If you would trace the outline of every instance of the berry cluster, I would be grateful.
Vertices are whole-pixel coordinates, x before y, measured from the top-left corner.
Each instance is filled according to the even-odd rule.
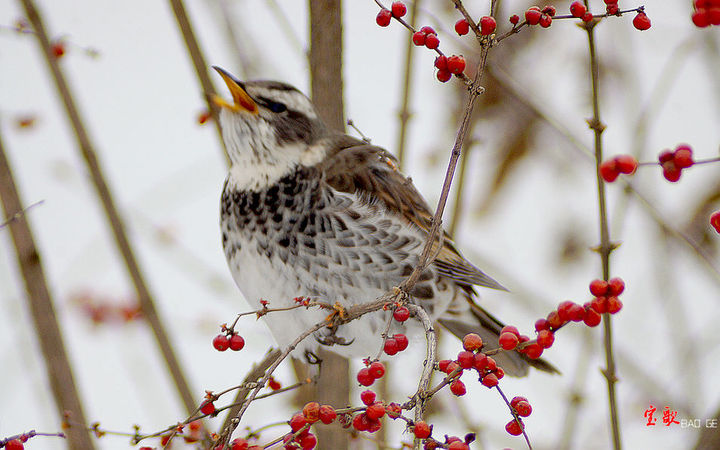
[[[463,338],[463,345],[464,351],[459,352],[455,361],[451,360],[442,360],[438,362],[438,369],[451,377],[450,388],[452,393],[458,396],[463,396],[466,392],[466,388],[464,384],[460,379],[463,370],[468,370],[475,369],[479,375],[479,379],[483,385],[489,388],[496,386],[499,380],[504,377],[504,370],[498,366],[493,358],[481,352],[481,350],[484,344],[480,336],[474,333],[470,333]]]
[[[629,155],[619,155],[600,163],[599,170],[600,174],[603,179],[608,182],[613,182],[618,177],[620,173],[631,175],[636,172],[638,165],[638,161],[633,157]]]
[[[525,11],[525,18],[526,22],[530,25],[539,25],[544,28],[550,27],[552,23],[552,17],[556,15],[556,10],[554,6],[549,5],[544,7],[543,9],[537,6],[533,6]]]
[[[605,0],[606,8],[606,14],[609,15],[618,15],[620,10],[619,11],[618,0]]]
[[[400,1],[395,1],[392,5],[390,10],[382,8],[376,17],[376,22],[379,26],[384,27],[388,26],[390,22],[393,17],[398,18],[402,17],[407,13],[407,9],[404,3]]]
[[[359,370],[357,374],[357,380],[361,385],[366,386],[370,386],[378,379],[383,377],[385,373],[385,367],[381,362],[377,361],[371,363],[366,360],[366,367]]]
[[[704,28],[713,25],[720,25],[720,0],[695,0],[694,5],[695,11],[692,16],[692,21],[697,27]]]
[[[659,156],[659,162],[663,170],[663,175],[669,182],[677,182],[680,178],[682,169],[690,167],[694,165],[692,150],[688,145],[683,144],[676,147],[675,151],[665,150]]]
[[[574,1],[570,6],[570,12],[573,17],[582,19],[585,22],[590,22],[593,18],[592,13],[588,12],[585,4],[580,1]]]
[[[519,416],[506,424],[505,428],[508,433],[514,436],[521,435],[524,429],[524,424],[520,418],[521,417],[528,417],[532,412],[532,408],[526,397],[516,396],[511,400],[510,405],[515,415]]]
[[[245,339],[234,331],[226,330],[226,332],[218,335],[214,338],[212,342],[215,349],[219,351],[225,351],[229,348],[234,351],[240,351],[245,345]]]
[[[442,82],[445,82],[449,80],[453,74],[459,75],[462,74],[466,66],[465,60],[463,56],[455,55],[448,57],[441,55],[435,59],[434,65],[438,70],[436,75],[438,80]]]

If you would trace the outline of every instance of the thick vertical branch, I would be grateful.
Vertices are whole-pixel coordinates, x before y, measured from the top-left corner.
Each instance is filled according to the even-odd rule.
[[[0,195],[8,225],[16,251],[19,268],[24,280],[27,298],[34,324],[33,328],[37,334],[38,342],[41,348],[48,378],[58,411],[58,415],[62,418],[65,411],[69,411],[73,420],[82,423],[86,422],[59,326],[57,322],[52,300],[47,285],[39,253],[35,245],[30,227],[24,214],[19,214],[22,210],[22,204],[12,176],[12,172],[0,136]],[[70,427],[66,433],[69,448],[91,449],[95,447],[89,434],[83,427]]]
[[[52,52],[48,36],[38,11],[31,0],[21,0],[29,21],[33,26],[59,93],[75,135],[79,150],[85,162],[100,201],[103,207],[118,249],[121,254],[134,287],[144,315],[152,330],[180,396],[188,413],[192,413],[197,407],[166,332],[163,323],[160,319],[126,233],[124,224],[116,207],[109,188],[106,182],[94,149],[75,103],[73,96],[57,61]]]
[[[602,136],[605,126],[601,121],[599,107],[599,66],[594,37],[594,26],[599,22],[591,21],[585,25],[588,38],[590,67],[592,90],[593,117],[587,122],[594,133],[594,143],[596,167],[596,174],[598,194],[600,241],[599,252],[602,264],[603,279],[608,281],[610,274],[610,254],[614,248],[610,240],[605,193],[605,185],[600,175],[599,166],[603,159]],[[613,351],[612,326],[610,314],[605,313],[603,317],[605,351],[606,357],[606,367],[603,372],[607,382],[610,420],[613,440],[614,450],[621,450],[621,441],[618,414],[615,386],[617,380],[615,362]]]
[[[218,136],[223,149],[223,154],[227,165],[230,166],[230,160],[222,136],[222,132],[218,118],[218,108],[212,101],[212,96],[216,92],[207,71],[208,67],[202,52],[197,41],[193,28],[185,9],[182,0],[169,0],[178,24],[178,25],[187,47],[188,53],[193,63],[196,73],[206,99],[207,109],[211,112]]]
[[[310,50],[309,54],[311,77],[311,97],[320,116],[329,127],[342,131],[345,127],[344,115],[342,69],[343,43],[341,0],[309,0],[310,34]],[[350,392],[349,360],[327,351],[321,349],[320,356],[322,363],[317,385],[316,400],[322,404],[328,404],[338,407],[348,404]],[[318,427],[318,439],[324,448],[342,450],[348,447],[347,435],[341,427]]]

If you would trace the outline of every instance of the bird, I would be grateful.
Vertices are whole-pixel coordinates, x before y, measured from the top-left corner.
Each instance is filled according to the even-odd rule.
[[[298,296],[346,307],[375,300],[407,279],[418,261],[432,224],[431,209],[411,181],[398,170],[396,158],[386,150],[325,126],[310,99],[290,84],[270,80],[242,81],[218,66],[213,66],[230,91],[232,102],[214,94],[212,100],[219,110],[219,121],[231,164],[221,195],[220,222],[223,250],[233,278],[246,300],[254,305],[267,304],[270,309],[291,307]],[[435,242],[437,257],[420,275],[418,283],[409,291],[409,301],[423,308],[434,321],[460,338],[469,333],[478,333],[489,348],[497,348],[502,323],[479,305],[476,287],[506,289],[463,257],[448,233]],[[367,357],[378,353],[391,311],[376,311],[333,329],[316,331],[314,339],[305,339],[293,351],[293,356],[313,354],[324,344],[329,350],[349,358]],[[302,333],[325,318],[328,311],[310,308],[268,313],[263,317],[280,348],[288,348]],[[556,371],[550,364],[513,351],[498,353],[495,359],[508,375],[525,376],[531,366],[550,372]],[[393,323],[392,331],[406,332],[412,342],[424,338],[424,331],[418,322]]]

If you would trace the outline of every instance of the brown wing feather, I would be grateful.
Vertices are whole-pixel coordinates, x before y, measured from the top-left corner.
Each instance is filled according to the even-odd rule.
[[[379,147],[365,144],[355,139],[344,136],[336,144],[328,157],[320,166],[324,173],[328,184],[338,191],[358,194],[368,201],[380,201],[390,210],[399,214],[408,221],[426,232],[430,230],[433,216],[426,202],[414,186],[410,178],[405,178],[396,167],[397,160],[387,151]],[[476,285],[505,290],[503,286],[485,274],[462,256],[448,234],[444,232],[442,246],[434,263],[439,273],[465,286]],[[441,242],[438,238],[435,242],[436,247]]]

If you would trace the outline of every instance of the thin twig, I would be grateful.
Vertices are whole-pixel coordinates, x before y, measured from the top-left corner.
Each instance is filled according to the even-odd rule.
[[[594,20],[585,24],[585,28],[588,38],[590,70],[591,75],[593,116],[588,123],[594,134],[594,141],[599,214],[600,244],[598,251],[602,262],[603,279],[608,280],[610,276],[610,255],[616,246],[610,241],[605,192],[605,184],[599,172],[599,166],[603,160],[602,134],[605,127],[600,118],[599,101],[599,66],[594,37],[594,27],[598,22]],[[613,439],[613,446],[615,450],[621,450],[621,442],[615,386],[617,379],[613,350],[612,327],[610,314],[605,313],[603,316],[604,340],[606,359],[606,367],[603,372],[607,382],[610,419]],[[585,0],[585,5],[589,7],[587,0]]]
[[[30,209],[43,203],[44,199],[29,205],[23,209],[14,213],[8,215],[8,219],[1,223],[0,224],[0,229],[7,226],[12,222],[17,220],[27,214]]]

